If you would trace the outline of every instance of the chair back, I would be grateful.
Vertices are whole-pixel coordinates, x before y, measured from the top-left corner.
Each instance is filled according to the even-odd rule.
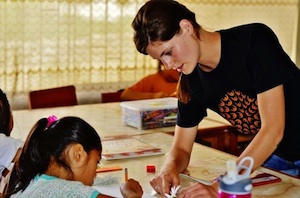
[[[121,99],[121,95],[124,90],[122,89],[123,90],[119,90],[115,92],[109,92],[101,93],[101,101],[102,103],[115,102],[119,102],[121,101],[120,97]]]
[[[76,94],[76,90],[74,85],[70,85],[70,86],[59,87],[47,89],[40,90],[30,91],[29,96],[29,107],[30,109],[43,108],[51,107],[68,106],[78,105]]]

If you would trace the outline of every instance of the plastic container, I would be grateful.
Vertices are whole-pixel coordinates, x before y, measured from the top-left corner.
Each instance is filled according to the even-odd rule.
[[[236,167],[236,161],[232,160],[227,161],[227,174],[224,176],[222,176],[220,181],[218,194],[218,198],[251,198],[251,194],[253,186],[252,185],[252,181],[250,176],[253,165],[254,162],[252,157],[244,157]],[[249,160],[249,166],[245,166],[244,163]],[[242,174],[239,173],[243,170]]]
[[[135,127],[139,129],[146,129],[163,127],[170,126],[175,126],[177,119],[177,114],[178,110],[177,103],[177,98],[169,97],[165,98],[153,99],[141,100],[121,102],[122,110],[122,114],[123,122],[127,125]]]

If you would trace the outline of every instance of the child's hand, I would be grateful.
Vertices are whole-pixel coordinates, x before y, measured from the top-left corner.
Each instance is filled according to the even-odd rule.
[[[120,190],[124,198],[138,198],[142,197],[143,193],[142,187],[140,186],[139,182],[138,182],[133,179],[129,179],[128,181],[120,185]]]

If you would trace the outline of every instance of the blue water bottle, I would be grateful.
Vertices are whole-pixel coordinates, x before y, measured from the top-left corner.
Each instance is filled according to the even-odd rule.
[[[220,181],[218,194],[218,198],[251,198],[252,185],[252,181],[250,176],[253,165],[254,162],[252,157],[246,157],[241,160],[237,166],[235,160],[231,160],[227,161],[227,174],[224,176],[222,176]],[[249,166],[245,166],[244,163],[249,160]],[[240,172],[243,171],[242,173]]]

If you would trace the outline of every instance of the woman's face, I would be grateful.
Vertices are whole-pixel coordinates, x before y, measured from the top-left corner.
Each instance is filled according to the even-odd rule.
[[[167,41],[150,43],[146,48],[146,52],[153,58],[161,61],[166,69],[172,69],[176,70],[185,74],[190,74],[194,69],[198,63],[200,51],[199,46],[199,40],[196,36],[193,28],[190,23],[187,22],[180,25],[181,29],[180,33],[175,35],[173,38]]]

